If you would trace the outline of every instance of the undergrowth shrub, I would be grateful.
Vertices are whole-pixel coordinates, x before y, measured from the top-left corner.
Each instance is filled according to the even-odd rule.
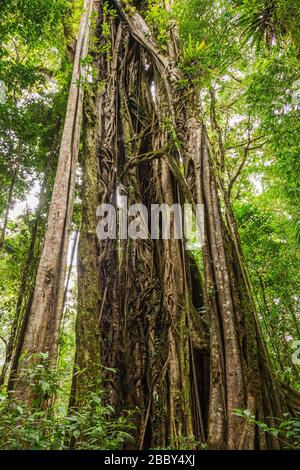
[[[39,353],[32,365],[21,370],[20,376],[22,380],[33,393],[34,399],[29,406],[11,392],[2,390],[0,394],[0,449],[7,450],[67,450],[76,440],[76,449],[104,450],[105,449],[114,450],[122,448],[125,442],[132,440],[130,432],[135,428],[130,422],[129,413],[116,418],[114,409],[105,403],[105,396],[100,384],[98,392],[88,392],[79,410],[68,411],[68,406],[56,406],[57,398],[62,391],[63,378],[61,372],[54,371],[47,363],[47,355]]]

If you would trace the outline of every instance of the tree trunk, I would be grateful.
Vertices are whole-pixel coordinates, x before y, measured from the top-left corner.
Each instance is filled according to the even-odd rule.
[[[86,0],[84,4],[84,12],[82,16],[75,57],[64,128],[62,138],[56,175],[49,212],[46,232],[41,256],[37,273],[35,288],[22,348],[22,353],[26,353],[27,357],[37,353],[48,352],[50,364],[55,365],[57,356],[59,328],[62,310],[62,304],[67,252],[68,247],[73,206],[76,170],[79,147],[82,111],[82,102],[83,92],[81,86],[81,82],[84,77],[81,61],[87,55],[89,29],[92,0]],[[14,388],[23,399],[27,392],[23,390],[22,381],[16,380]]]
[[[209,305],[210,319],[211,384],[210,395],[209,430],[208,443],[213,448],[245,449],[260,448],[278,448],[278,441],[271,436],[267,436],[247,422],[242,420],[233,413],[235,409],[248,409],[257,420],[264,422],[269,419],[269,425],[274,422],[272,417],[280,417],[282,413],[278,391],[274,381],[268,356],[261,335],[258,323],[250,284],[245,270],[243,258],[232,212],[225,199],[227,221],[223,219],[220,209],[221,205],[217,187],[217,180],[214,174],[215,163],[210,153],[205,128],[195,117],[195,95],[188,124],[191,139],[199,145],[193,148],[193,159],[192,172],[200,172],[200,191],[195,191],[196,201],[205,205],[205,240],[203,252],[205,273],[206,293]]]
[[[98,390],[100,381],[105,377],[109,380],[111,373],[104,369],[100,357],[100,345],[104,342],[108,348],[101,350],[101,355],[115,353],[115,348],[111,348],[111,329],[107,330],[105,320],[106,314],[115,327],[114,339],[118,332],[115,318],[118,307],[115,286],[118,279],[117,245],[115,240],[98,241],[96,233],[97,220],[96,215],[98,203],[114,203],[116,196],[116,175],[115,171],[116,155],[116,112],[115,105],[116,87],[115,62],[118,56],[121,36],[121,30],[116,27],[113,19],[104,17],[103,9],[100,4],[96,25],[93,31],[93,41],[99,41],[100,47],[110,40],[112,60],[107,60],[106,55],[93,51],[94,67],[98,69],[98,75],[96,84],[91,83],[91,89],[85,102],[84,150],[83,159],[82,218],[82,226],[79,243],[78,280],[78,307],[76,327],[76,351],[70,408],[79,408],[84,405],[85,395],[88,390]],[[111,39],[98,35],[103,21],[110,21]],[[111,401],[115,403],[113,380],[107,383],[111,394]],[[100,341],[99,325],[101,325],[104,333]],[[98,82],[106,85],[99,89]],[[77,443],[72,443],[75,448]]]
[[[178,445],[181,437],[204,441],[207,435],[210,448],[278,448],[278,440],[266,436],[234,414],[234,408],[247,409],[259,420],[263,421],[270,416],[281,416],[281,407],[266,351],[261,338],[251,291],[232,218],[223,219],[217,182],[196,91],[192,88],[181,95],[175,86],[181,73],[174,66],[174,56],[177,52],[175,28],[172,33],[175,40],[169,44],[170,57],[160,53],[142,17],[137,13],[128,15],[119,2],[114,1],[119,14],[111,26],[112,59],[106,64],[106,88],[98,104],[98,116],[103,116],[99,133],[99,175],[100,193],[97,202],[116,203],[116,188],[115,169],[130,204],[140,202],[148,206],[152,203],[182,203],[188,199],[205,207],[205,242],[203,252],[205,295],[196,295],[197,281],[200,292],[199,277],[181,242],[175,239],[158,241],[128,240],[120,243],[120,251],[116,240],[108,240],[97,246],[91,239],[80,263],[85,263],[99,248],[99,285],[92,309],[90,332],[95,324],[99,307],[95,300],[100,298],[100,341],[103,366],[117,369],[117,375],[105,374],[110,380],[107,389],[111,403],[117,408],[139,408],[135,447]],[[209,365],[205,322],[200,313],[205,299],[210,331]],[[89,334],[78,329],[78,350],[88,348]],[[95,282],[90,282],[78,297],[90,298],[89,289],[96,290]],[[182,174],[179,166],[182,159],[185,165],[187,180]],[[210,372],[209,394],[207,376]],[[96,200],[91,199],[95,211]]]
[[[14,350],[16,344],[23,341],[23,338],[17,333],[24,319],[22,319],[22,311],[24,308],[24,303],[30,279],[35,279],[36,275],[36,267],[34,262],[36,261],[35,252],[37,245],[38,232],[41,221],[41,215],[45,205],[46,192],[49,176],[51,170],[57,144],[57,142],[54,144],[47,162],[39,197],[39,201],[35,216],[35,221],[31,233],[31,237],[24,268],[22,272],[19,294],[16,305],[16,310],[7,346],[4,363],[2,369],[0,379],[0,386],[5,382],[6,375],[11,362],[14,364],[10,373],[10,377],[9,381],[12,386],[16,366],[18,359],[18,353],[12,361]]]
[[[0,251],[3,249],[5,238],[7,227],[9,215],[9,210],[10,212],[13,196],[13,194],[18,174],[19,168],[19,164],[18,161],[13,172],[11,181],[9,189],[6,207],[0,236]]]

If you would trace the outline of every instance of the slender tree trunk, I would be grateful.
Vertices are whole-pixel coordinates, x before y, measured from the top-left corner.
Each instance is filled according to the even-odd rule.
[[[55,366],[57,354],[59,327],[61,318],[65,270],[73,206],[76,170],[79,147],[82,111],[82,101],[83,93],[80,83],[84,76],[81,62],[87,53],[89,33],[89,29],[92,0],[85,0],[84,5],[84,12],[82,16],[74,63],[73,72],[61,145],[56,175],[50,207],[44,243],[37,273],[35,288],[22,348],[22,353],[26,353],[27,357],[40,352],[48,352],[50,362]],[[17,380],[14,389],[19,392],[23,399],[27,392],[23,389],[22,382]]]
[[[19,357],[19,353],[22,348],[24,336],[19,334],[22,329],[22,323],[26,322],[26,320],[22,314],[22,310],[24,310],[24,303],[26,295],[31,288],[32,290],[32,284],[29,286],[31,280],[36,278],[36,258],[39,252],[39,246],[37,250],[37,243],[38,233],[40,226],[42,213],[45,208],[46,198],[46,194],[50,173],[52,169],[53,161],[56,154],[58,142],[58,138],[57,138],[50,153],[47,163],[40,192],[39,200],[36,212],[35,221],[32,230],[30,243],[24,267],[22,274],[20,288],[16,306],[16,310],[8,343],[5,359],[2,370],[0,380],[0,384],[4,383],[7,372],[11,362],[12,362],[8,387],[12,389]],[[19,352],[14,354],[14,349]],[[57,130],[59,130],[59,126],[57,126]],[[27,302],[31,295],[30,293]],[[25,312],[27,307],[25,305]]]
[[[18,161],[13,172],[11,181],[8,194],[6,208],[5,212],[2,226],[0,236],[0,252],[3,248],[7,227],[8,222],[9,214],[11,207],[13,197],[13,193],[14,191],[17,178],[19,169],[19,164]]]

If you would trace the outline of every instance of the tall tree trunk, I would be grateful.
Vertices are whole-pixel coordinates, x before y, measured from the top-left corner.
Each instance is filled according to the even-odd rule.
[[[97,391],[100,385],[101,373],[99,330],[100,297],[98,287],[98,274],[97,259],[96,212],[98,192],[97,187],[98,168],[96,139],[97,127],[97,117],[96,106],[93,99],[90,95],[86,101],[84,135],[83,166],[82,201],[82,227],[80,233],[78,259],[78,300],[76,330],[76,347],[75,364],[70,403],[71,408],[78,409],[85,404],[85,400],[89,397],[88,392]]]
[[[85,324],[87,329],[77,328],[77,348],[76,363],[81,369],[86,366],[80,350],[89,349],[89,332],[97,332],[96,320],[99,315],[102,363],[104,367],[118,369],[115,375],[105,368],[103,373],[110,402],[117,408],[140,408],[140,416],[137,420],[136,446],[168,445],[172,440],[176,446],[181,436],[186,435],[193,439],[194,435],[192,420],[196,422],[202,441],[204,437],[198,388],[197,365],[193,362],[193,373],[189,364],[195,360],[196,351],[192,352],[202,333],[196,330],[188,318],[188,302],[191,316],[198,315],[192,303],[192,288],[188,287],[188,296],[184,288],[190,278],[186,272],[184,251],[179,240],[150,243],[140,240],[128,240],[120,243],[120,259],[117,242],[113,240],[102,241],[97,248],[92,238],[86,239],[85,251],[80,251],[80,266],[84,266],[93,251],[98,255],[100,313],[95,301],[89,323],[85,319],[84,299],[91,298],[95,300],[93,282],[85,281],[86,290],[80,289],[77,325]],[[138,165],[134,164],[140,152],[150,153],[154,159],[161,146],[174,148],[163,128],[168,109],[155,109],[151,97],[151,84],[145,70],[146,58],[143,48],[128,32],[121,20],[114,21],[111,27],[111,61],[99,65],[100,71],[105,70],[106,87],[97,104],[94,125],[100,115],[99,131],[94,134],[99,157],[99,194],[97,202],[93,196],[88,198],[90,205],[88,211],[84,202],[83,216],[93,207],[96,214],[96,202],[116,204],[117,187],[114,167],[127,194],[129,204],[140,202],[175,202],[178,197],[176,182],[167,162],[172,156],[166,152],[163,162],[155,161]],[[73,395],[80,397],[80,374],[73,380]],[[149,192],[149,173],[155,189]],[[190,407],[192,395],[196,397],[194,407]],[[88,280],[92,273],[85,273]],[[149,124],[150,135],[146,135]],[[88,150],[85,158],[90,158]],[[194,330],[193,341],[190,336]],[[158,121],[160,128],[155,129]],[[196,413],[193,419],[192,410]]]
[[[57,142],[55,142],[49,156],[46,167],[40,191],[38,206],[36,210],[35,221],[32,229],[30,242],[21,278],[19,293],[16,305],[16,309],[8,342],[5,356],[4,365],[3,363],[0,379],[0,386],[4,383],[8,369],[12,360],[15,346],[17,343],[22,342],[23,338],[17,333],[24,319],[22,319],[22,310],[24,307],[24,302],[26,295],[28,292],[28,286],[30,279],[35,278],[36,273],[35,258],[35,253],[37,246],[38,231],[41,223],[41,214],[45,207],[46,192],[48,181],[54,158],[57,145]],[[10,374],[10,378],[11,386],[14,377],[15,367],[12,367]],[[12,362],[16,364],[18,353]]]
[[[100,46],[110,41],[111,50],[106,54],[92,51],[94,66],[99,72],[96,84],[91,84],[91,90],[85,102],[84,150],[83,159],[82,216],[82,226],[79,243],[78,264],[78,308],[76,326],[76,351],[70,408],[78,409],[85,404],[85,395],[88,390],[98,390],[100,381],[106,376],[108,380],[111,374],[103,368],[100,358],[100,346],[103,342],[107,345],[107,349],[103,348],[102,354],[113,354],[117,349],[111,347],[111,341],[117,344],[111,336],[112,330],[107,328],[105,320],[106,314],[116,327],[115,318],[118,307],[115,286],[118,279],[117,245],[115,240],[98,241],[96,233],[97,218],[96,214],[99,203],[114,203],[116,196],[116,111],[115,107],[116,85],[116,76],[115,71],[122,30],[117,28],[113,18],[106,18],[101,4],[97,13],[97,20],[93,33],[92,41],[99,41]],[[111,39],[102,36],[102,25],[103,21],[109,21],[111,29]],[[107,383],[111,394],[111,402],[116,403],[118,398],[114,391],[113,380]],[[99,324],[103,330],[103,336],[100,341]],[[117,341],[118,329],[112,333]],[[98,81],[105,85],[99,88]],[[112,56],[111,60],[106,59],[108,55]],[[72,443],[75,448],[77,443]]]
[[[44,352],[49,353],[49,362],[55,366],[57,353],[59,328],[62,310],[63,291],[66,266],[66,261],[73,207],[76,170],[79,147],[81,124],[83,91],[81,87],[81,82],[84,77],[84,72],[82,68],[82,59],[87,55],[92,0],[85,0],[84,7],[77,44],[65,121],[56,175],[49,212],[43,248],[39,264],[33,298],[23,342],[22,351],[29,357],[33,354]],[[14,388],[23,399],[28,393],[24,388],[21,380],[16,380]]]
[[[209,147],[197,90],[192,85],[182,93],[177,85],[182,73],[176,68],[176,56],[180,51],[175,25],[170,32],[169,57],[160,52],[142,16],[137,12],[128,14],[120,2],[113,0],[119,15],[111,21],[111,60],[98,63],[100,70],[105,69],[105,87],[94,112],[96,121],[101,117],[98,133],[94,133],[95,146],[99,148],[98,200],[91,196],[88,211],[91,215],[82,231],[94,226],[96,203],[108,202],[116,204],[117,176],[127,195],[129,204],[143,202],[148,208],[151,203],[181,203],[187,201],[205,206],[205,237],[203,250],[204,288],[202,292],[199,272],[185,251],[183,244],[175,239],[158,241],[130,240],[118,243],[112,239],[96,244],[93,238],[84,237],[80,263],[92,262],[92,253],[99,255],[97,266],[90,264],[80,292],[78,324],[89,326],[77,330],[77,362],[80,367],[85,365],[84,349],[89,350],[89,334],[93,335],[92,343],[96,349],[96,358],[100,357],[94,338],[98,332],[97,317],[100,325],[101,360],[104,366],[117,369],[117,375],[109,375],[108,398],[116,408],[139,408],[135,447],[177,445],[182,437],[204,441],[208,435],[209,447],[233,449],[279,448],[276,437],[264,435],[258,428],[237,416],[233,409],[247,409],[259,420],[274,424],[274,418],[282,413],[278,386],[275,382],[257,319],[251,286],[248,278],[232,211],[222,192],[217,175],[215,157]],[[85,319],[85,303],[90,291],[92,295],[89,320]],[[94,276],[97,268],[99,275],[99,283],[97,291]],[[185,165],[185,176],[181,172],[180,163]],[[210,331],[209,346],[206,337],[206,329]],[[80,384],[73,393],[81,395]],[[170,229],[174,236],[174,220]]]

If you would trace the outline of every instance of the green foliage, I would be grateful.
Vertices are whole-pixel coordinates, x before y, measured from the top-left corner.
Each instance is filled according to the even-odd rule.
[[[293,235],[293,229],[290,224],[289,218],[285,216],[283,211],[273,212],[275,204],[279,202],[274,196],[267,193],[252,200],[252,204],[235,204],[235,210],[246,259],[260,311],[264,336],[270,349],[271,356],[275,362],[278,376],[298,388],[300,383],[296,365],[291,362],[293,340],[299,338],[299,327],[297,323],[297,317],[299,286],[299,251]]]
[[[250,40],[259,46],[261,43],[265,42],[269,48],[282,43],[287,37],[291,37],[295,43],[299,48],[300,44],[299,28],[298,28],[300,17],[299,4],[297,0],[235,0],[234,2],[239,8],[239,16],[237,23],[242,29],[243,35],[246,41]]]
[[[204,55],[203,51],[205,47],[205,41],[198,42],[198,41],[193,39],[191,33],[189,33],[188,44],[183,48],[182,60],[180,65],[185,75],[192,78],[198,76],[203,73],[202,66],[203,68]]]
[[[59,61],[64,59],[66,40],[65,42],[63,20],[66,13],[67,4],[66,0],[15,0],[8,2],[1,2],[0,11],[1,22],[0,27],[0,78],[6,85],[9,96],[20,99],[25,89],[36,87],[37,85],[45,87],[47,76],[54,75],[63,63]]]
[[[1,36],[6,35],[18,35],[24,40],[34,45],[50,37],[52,39],[52,34],[57,31],[58,23],[62,16],[66,12],[67,2],[64,0],[12,0],[9,2],[1,2],[1,18],[4,18],[1,22]]]
[[[71,413],[67,418],[66,435],[66,439],[76,438],[76,449],[81,450],[114,450],[121,449],[126,442],[133,441],[130,432],[134,431],[134,426],[130,424],[127,417],[114,418],[114,409],[109,405],[105,405],[105,396],[101,391],[97,393],[91,391],[87,393],[84,398],[84,405],[77,411]]]
[[[242,58],[238,35],[234,25],[235,11],[230,2],[225,5],[222,0],[177,0],[172,8],[179,25],[179,30],[183,48],[183,61],[182,65],[184,73],[190,78],[201,77],[200,86],[207,86],[214,77],[226,72],[229,66],[233,63]]]
[[[164,51],[168,43],[169,37],[169,32],[171,25],[171,21],[173,17],[172,11],[166,9],[164,3],[158,0],[153,0],[148,3],[147,8],[146,14],[147,24],[150,26],[158,44]]]
[[[262,431],[276,437],[283,445],[287,449],[300,449],[300,421],[289,416],[289,414],[285,414],[284,419],[274,418],[273,419],[276,423],[276,425],[270,426],[263,422],[259,421],[252,415],[250,411],[246,409],[242,410],[237,409],[233,411],[235,415],[245,419],[248,423],[256,426]]]

